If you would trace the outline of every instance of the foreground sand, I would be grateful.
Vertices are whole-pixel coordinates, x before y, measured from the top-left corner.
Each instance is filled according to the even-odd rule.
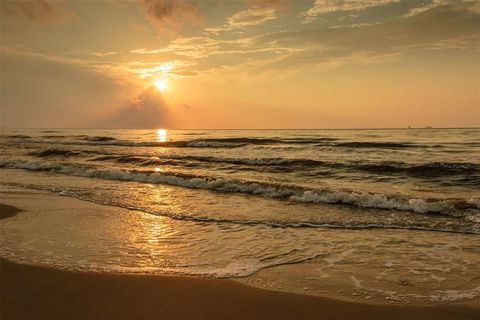
[[[415,306],[390,306],[359,304],[316,297],[264,290],[246,286],[229,280],[200,279],[191,277],[147,276],[79,273],[17,264],[1,260],[1,319],[173,319],[350,319],[478,319],[480,308],[463,305]]]
[[[67,271],[18,264],[0,259],[0,319],[143,319],[347,319],[436,319],[477,319],[480,312],[480,306],[460,304],[447,304],[432,306],[408,306],[364,304],[276,291],[270,291],[247,286],[234,281],[187,277],[87,273]],[[22,211],[13,206],[0,205],[0,217],[7,219]]]

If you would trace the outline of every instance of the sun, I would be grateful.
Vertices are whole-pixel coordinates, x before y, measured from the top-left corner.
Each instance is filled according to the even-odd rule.
[[[168,83],[167,79],[156,79],[154,82],[155,87],[160,91],[163,92],[168,88]]]

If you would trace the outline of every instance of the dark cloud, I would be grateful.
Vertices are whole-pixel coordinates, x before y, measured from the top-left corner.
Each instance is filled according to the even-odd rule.
[[[5,0],[0,5],[1,14],[22,20],[33,22],[46,23],[50,23],[61,22],[69,18],[74,16],[72,12],[63,7],[61,3],[57,1],[35,0],[36,1],[18,0]]]
[[[140,0],[140,3],[143,5],[150,20],[160,31],[169,32],[177,30],[186,22],[191,22],[197,20],[199,16],[197,5],[194,1],[174,0]]]
[[[143,128],[147,129],[154,128],[167,128],[171,126],[171,122],[168,112],[168,108],[160,92],[153,87],[150,87],[132,101],[129,103],[113,111],[113,113],[103,120],[101,122],[102,127],[117,128]]]

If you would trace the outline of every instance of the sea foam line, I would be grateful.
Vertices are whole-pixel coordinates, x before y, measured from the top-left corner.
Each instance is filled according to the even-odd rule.
[[[438,213],[457,217],[466,215],[466,210],[477,213],[479,208],[477,201],[458,199],[429,199],[407,198],[399,196],[347,190],[334,190],[326,188],[308,188],[296,185],[278,184],[263,182],[194,175],[172,172],[132,171],[115,170],[59,163],[53,163],[37,161],[31,161],[16,159],[0,159],[0,167],[18,169],[24,169],[38,171],[51,171],[57,173],[93,178],[100,178],[110,180],[130,181],[157,184],[164,184],[194,189],[202,189],[228,193],[241,193],[255,195],[270,198],[276,198],[303,203],[316,203],[341,204],[364,208],[390,209],[404,211],[411,211],[419,213]]]

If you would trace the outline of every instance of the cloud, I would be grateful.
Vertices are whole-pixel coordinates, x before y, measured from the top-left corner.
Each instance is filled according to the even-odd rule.
[[[463,0],[459,1],[449,0],[433,0],[428,3],[424,3],[419,6],[411,8],[408,13],[407,13],[402,17],[411,17],[437,7],[442,6],[451,5],[465,8],[469,11],[475,13],[480,13],[480,3],[475,0]]]
[[[152,87],[150,87],[127,104],[118,108],[98,123],[103,127],[112,128],[143,128],[147,129],[158,128],[169,128],[172,124],[168,111],[168,107],[159,91]]]
[[[13,127],[58,127],[62,126],[75,127],[144,128],[169,127],[172,123],[167,104],[159,91],[152,87],[144,90],[139,94],[134,94],[137,89],[106,72],[100,72],[89,63],[83,64],[76,60],[63,58],[29,51],[26,49],[2,48],[0,70],[2,77],[0,84],[1,125]]]
[[[455,4],[439,5],[409,17],[400,16],[387,22],[357,23],[340,26],[318,26],[296,30],[266,33],[255,36],[243,36],[226,39],[213,36],[181,37],[174,39],[166,47],[152,49],[148,48],[136,49],[131,53],[161,57],[165,55],[182,67],[179,76],[204,75],[215,71],[228,73],[243,72],[251,75],[281,70],[298,71],[304,67],[313,65],[330,67],[345,64],[374,63],[398,60],[404,54],[418,50],[472,49],[476,47],[479,41],[478,26],[480,22],[480,15],[473,10],[474,3],[463,2]],[[156,65],[141,67],[154,71]]]
[[[114,51],[104,51],[106,50],[103,51],[93,52],[92,55],[98,57],[105,57],[118,54],[118,52]]]
[[[62,22],[75,16],[72,11],[66,9],[60,1],[44,0],[29,1],[23,0],[10,1],[3,1],[0,5],[1,13],[14,18],[25,21],[43,23],[45,24]]]
[[[163,48],[151,49],[145,49],[145,48],[133,50],[132,53],[136,54],[156,56],[169,55],[174,55],[174,68],[168,73],[176,77],[184,77],[199,76],[215,69],[221,69],[241,65],[243,62],[258,59],[269,59],[273,56],[304,50],[304,48],[297,48],[287,45],[278,45],[273,41],[261,41],[259,36],[253,37],[243,37],[232,40],[222,40],[204,36],[205,37],[182,37],[171,41],[169,45]],[[161,64],[155,64],[138,66],[138,71],[144,74],[153,74]],[[239,59],[239,55],[243,56]]]
[[[130,53],[154,55],[165,54],[173,54],[179,57],[188,58],[190,61],[207,58],[214,56],[241,54],[243,55],[263,52],[284,53],[297,50],[300,48],[294,48],[287,43],[280,43],[275,40],[269,40],[270,36],[278,35],[283,33],[274,33],[272,34],[264,34],[259,36],[247,37],[241,37],[230,40],[224,40],[208,36],[186,37],[179,37],[170,42],[166,47],[153,49],[142,48],[133,50]],[[183,65],[187,64],[184,60]]]
[[[2,49],[1,54],[0,74],[1,72],[0,93],[1,117],[2,125],[16,127],[67,127],[93,127],[92,121],[97,118],[131,94],[131,87],[120,83],[98,73],[90,67],[67,60],[52,58],[45,55],[19,51]]]
[[[195,2],[180,0],[140,0],[141,5],[145,8],[148,17],[152,24],[158,28],[162,32],[174,32],[181,28],[184,23],[192,22],[198,20],[200,16]]]
[[[415,50],[459,48],[475,48],[479,42],[478,26],[480,22],[480,15],[471,10],[473,4],[464,3],[438,6],[411,16],[380,24],[371,24],[355,25],[332,28],[315,28],[303,30],[279,32],[265,35],[256,40],[266,45],[273,43],[280,47],[303,48],[303,50],[293,51],[281,59],[283,67],[295,66],[299,64],[323,63],[327,60],[332,62],[337,59],[351,61],[345,57],[362,57],[361,61],[374,61],[377,57],[383,60],[385,56],[399,55],[405,52]],[[279,62],[274,65],[279,68]]]
[[[277,18],[276,13],[276,9],[271,7],[259,6],[254,6],[250,8],[236,13],[230,17],[228,17],[226,23],[220,27],[206,28],[205,31],[209,33],[213,33],[215,34],[224,31],[238,30],[242,30],[249,27],[256,26]]]
[[[313,7],[300,15],[305,16],[305,22],[310,22],[316,19],[318,15],[326,13],[341,11],[358,11],[363,10],[370,7],[381,6],[386,5],[392,3],[399,2],[399,0],[316,0]]]
[[[438,6],[442,4],[442,1],[440,0],[433,0],[432,2],[420,5],[421,6],[411,8],[408,13],[407,13],[402,17],[406,17],[406,18],[414,16],[420,14]]]

